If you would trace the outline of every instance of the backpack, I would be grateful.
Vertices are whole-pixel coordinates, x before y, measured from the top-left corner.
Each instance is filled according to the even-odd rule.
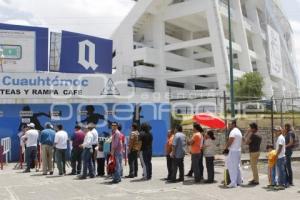
[[[115,158],[112,154],[109,158],[107,166],[107,173],[109,174],[113,174],[115,172],[116,162]]]

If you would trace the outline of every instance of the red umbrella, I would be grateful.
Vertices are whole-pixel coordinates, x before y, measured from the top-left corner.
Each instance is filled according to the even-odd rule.
[[[225,121],[218,117],[213,115],[214,114],[208,113],[199,113],[201,114],[194,115],[193,120],[199,124],[210,128],[217,129],[222,129],[226,127]]]

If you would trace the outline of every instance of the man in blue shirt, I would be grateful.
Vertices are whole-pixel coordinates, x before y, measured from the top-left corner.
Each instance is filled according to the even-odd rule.
[[[41,132],[40,137],[40,141],[42,149],[42,167],[43,175],[47,175],[48,171],[49,172],[51,176],[53,173],[53,166],[52,162],[53,154],[53,148],[55,135],[55,131],[53,129],[53,125],[49,122],[48,121],[45,125],[45,129],[42,131]]]
[[[169,180],[167,181],[173,183],[177,182],[184,181],[184,159],[186,147],[186,137],[184,133],[182,132],[183,130],[181,125],[177,125],[175,129],[176,134],[175,135],[173,140],[171,156],[173,158],[173,164],[172,175],[171,180]],[[179,179],[176,179],[177,173],[178,167],[179,169]]]

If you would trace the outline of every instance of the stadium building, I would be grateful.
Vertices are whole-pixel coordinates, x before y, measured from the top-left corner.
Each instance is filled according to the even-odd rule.
[[[165,93],[170,91],[195,90],[226,90],[226,86],[229,82],[229,73],[230,69],[229,58],[228,0],[135,0],[136,4],[112,36],[114,53],[113,66],[117,74],[121,74],[123,78],[133,82],[140,91],[152,91]],[[258,71],[264,78],[264,85],[263,92],[267,98],[293,95],[297,97],[297,89],[298,85],[293,42],[293,32],[288,20],[283,11],[279,0],[230,0],[232,30],[234,79],[238,78],[247,72]]]

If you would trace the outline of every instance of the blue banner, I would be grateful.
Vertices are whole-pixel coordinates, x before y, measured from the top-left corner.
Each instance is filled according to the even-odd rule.
[[[107,103],[105,104],[22,104],[0,104],[0,138],[9,137],[12,139],[12,160],[17,161],[19,157],[19,150],[20,141],[19,136],[22,130],[22,127],[29,123],[34,123],[36,129],[43,130],[45,122],[50,122],[54,125],[58,124],[62,124],[71,138],[74,132],[74,127],[76,123],[93,123],[97,125],[97,129],[100,135],[98,136],[108,136],[111,132],[110,123],[115,121],[122,125],[122,129],[121,132],[127,137],[131,131],[131,126],[133,122],[140,124],[144,122],[148,122],[152,128],[153,139],[153,155],[159,156],[164,155],[164,146],[168,130],[170,126],[170,112],[166,112],[169,108],[169,104],[139,104],[125,103],[117,104]]]
[[[105,73],[112,74],[112,41],[110,40],[100,38],[81,34],[71,32],[63,31],[62,34],[61,52],[60,63],[60,67],[59,71],[67,73]]]

